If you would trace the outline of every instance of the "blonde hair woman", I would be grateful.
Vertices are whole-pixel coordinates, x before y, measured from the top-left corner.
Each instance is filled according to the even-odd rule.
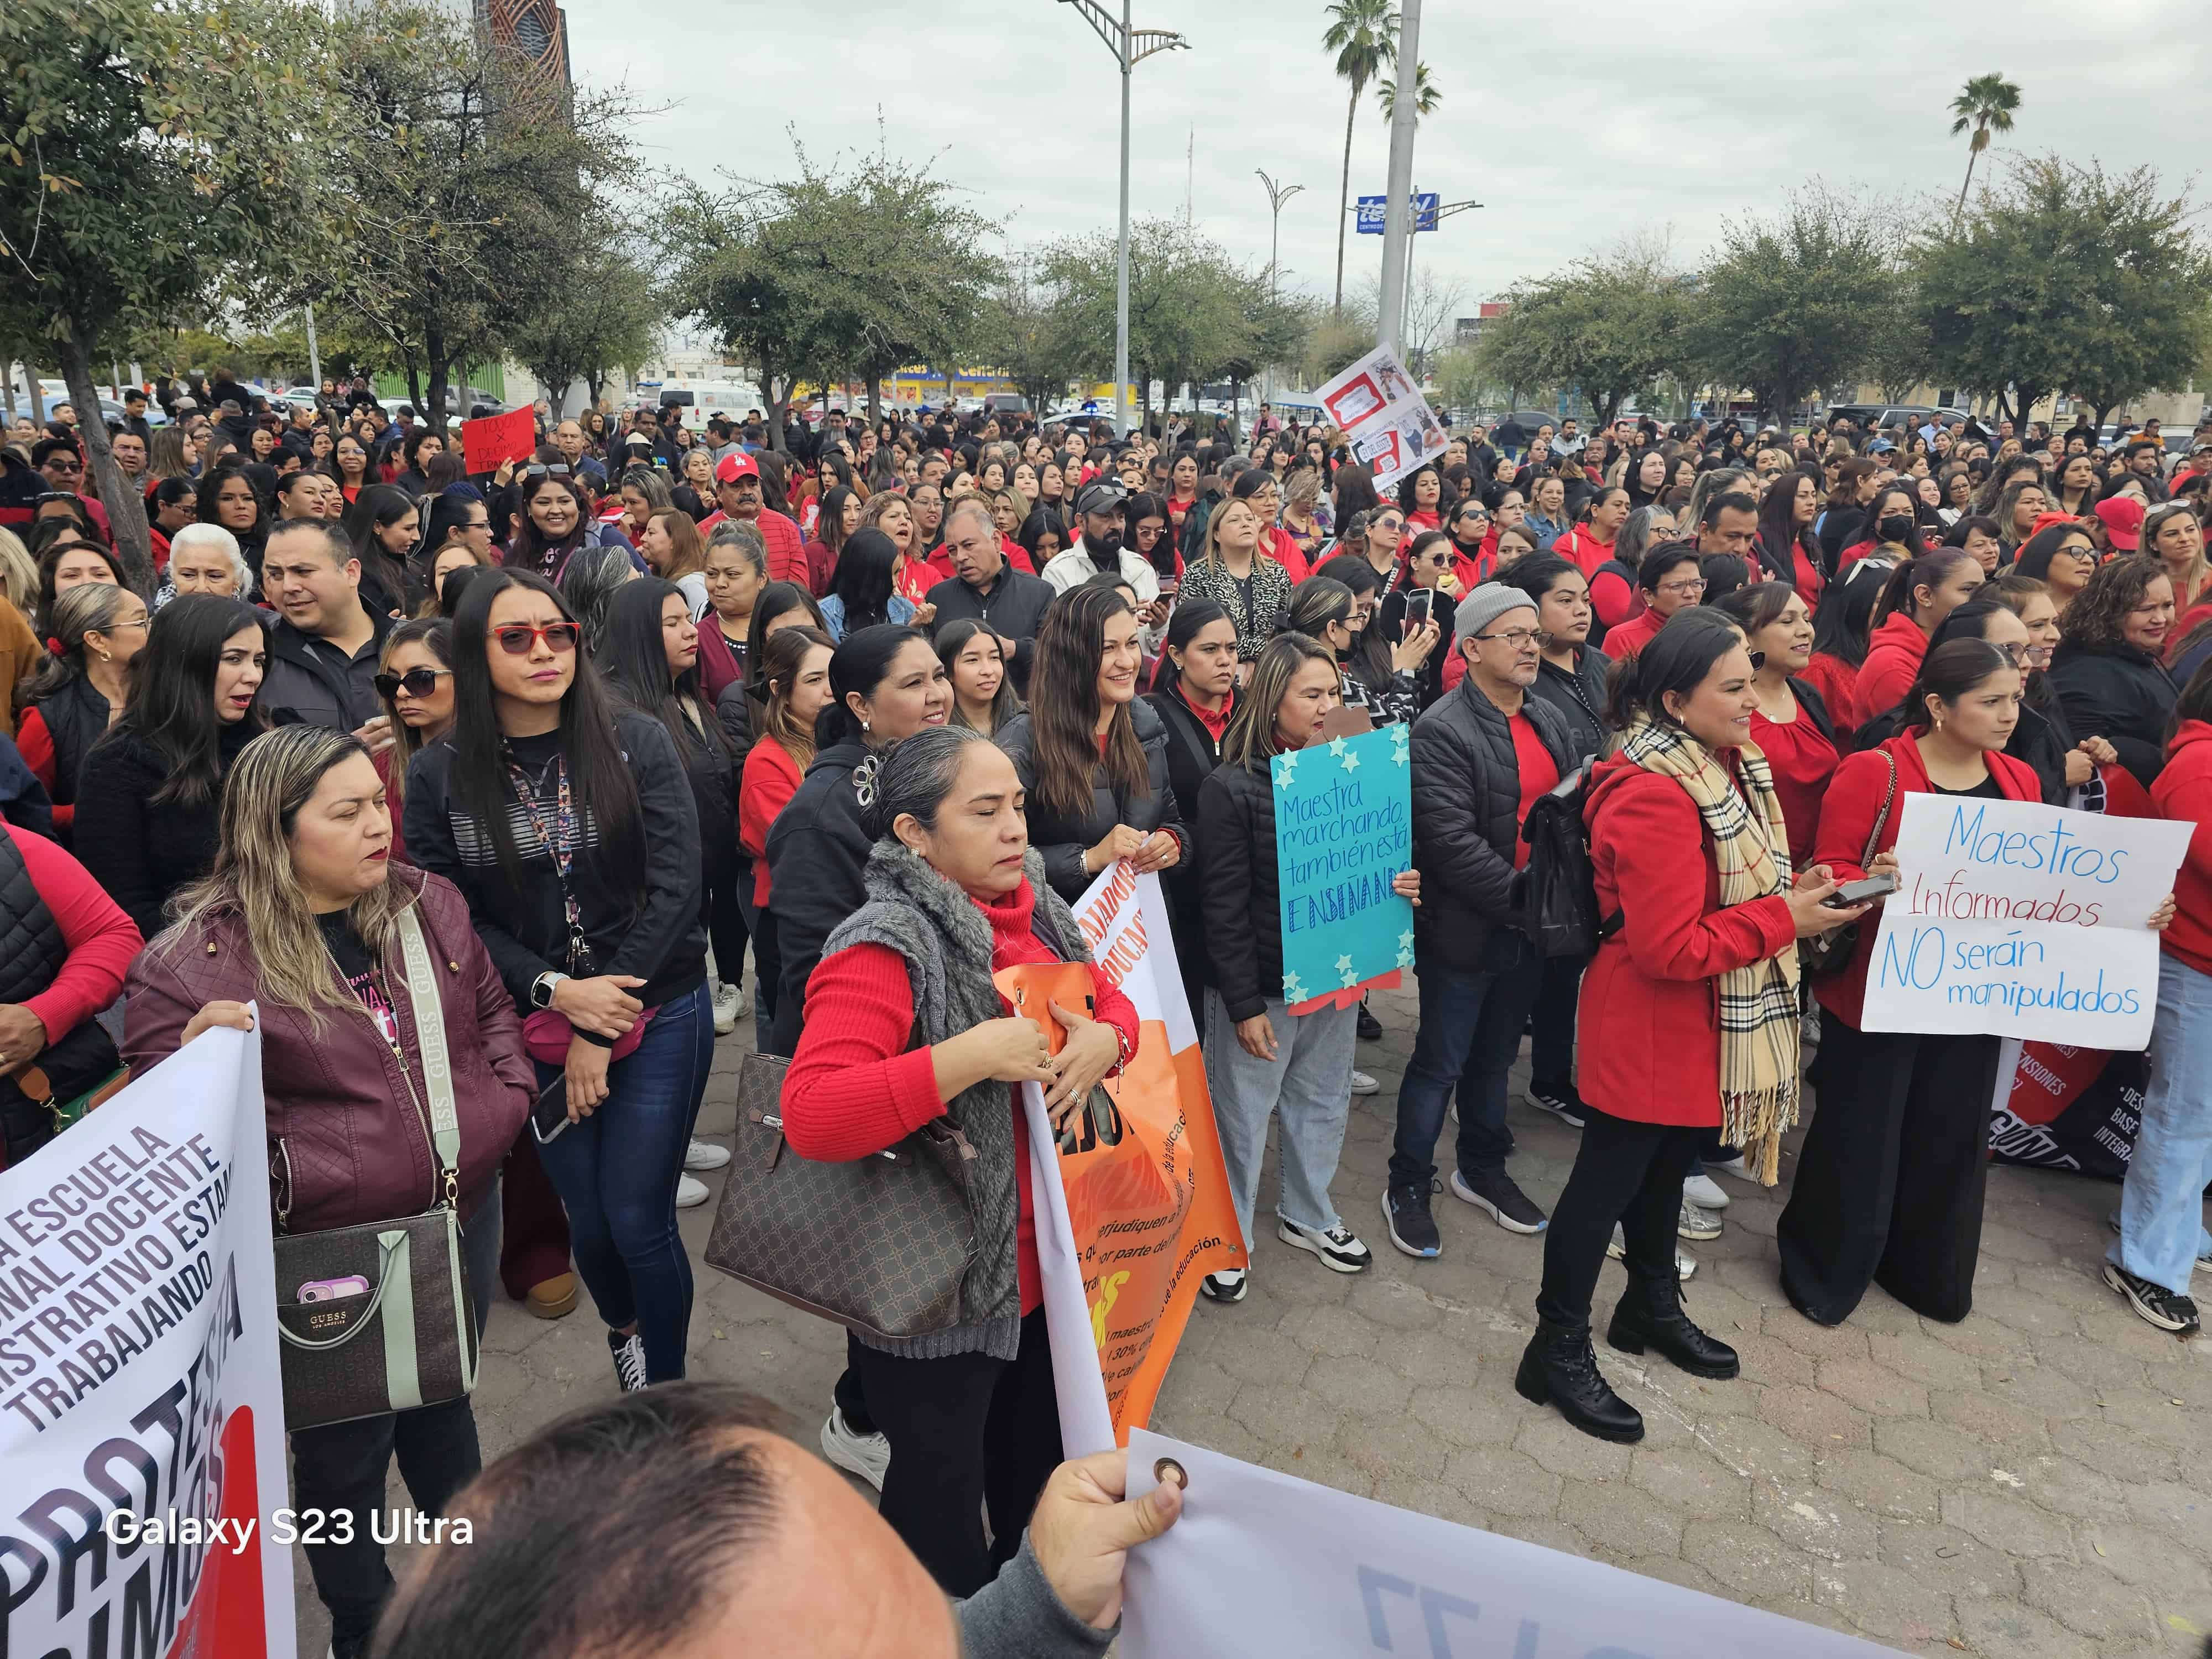
[[[1236,628],[1240,663],[1251,663],[1277,631],[1290,601],[1291,585],[1288,573],[1278,561],[1260,550],[1267,527],[1249,501],[1234,496],[1223,501],[1206,520],[1202,555],[1185,569],[1178,599],[1206,599],[1221,605]]]
[[[430,1201],[449,1203],[459,1216],[478,1333],[494,1290],[499,1249],[498,1171],[536,1093],[514,1005],[474,927],[463,896],[444,879],[390,861],[391,824],[381,781],[363,744],[349,735],[300,724],[263,734],[241,751],[227,781],[214,868],[177,896],[177,922],[136,960],[126,981],[125,1060],[139,1077],[213,1026],[253,1030],[258,1002],[273,1206],[283,1231],[302,1234],[416,1215]],[[305,1548],[339,1651],[361,1651],[381,1608],[386,1572],[370,1522],[383,1498],[384,1473],[395,1450],[415,1506],[435,1516],[480,1466],[475,1424],[468,1398],[292,1432],[294,1501],[351,1521]],[[426,1120],[434,1087],[419,1035],[434,1021],[443,1030],[456,1139],[437,1135]],[[427,960],[435,1000],[418,994],[406,962]],[[297,1287],[278,1285],[279,1302],[292,1304]]]
[[[12,530],[0,526],[0,596],[27,615],[36,608],[39,584],[37,568],[23,543]]]

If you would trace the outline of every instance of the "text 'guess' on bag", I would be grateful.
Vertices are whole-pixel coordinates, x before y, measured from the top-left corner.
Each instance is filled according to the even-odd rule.
[[[450,1401],[471,1393],[478,1370],[477,1328],[463,1263],[458,1185],[460,1139],[439,988],[416,906],[397,918],[409,996],[420,1040],[432,1138],[441,1173],[441,1201],[421,1214],[300,1235],[283,1232],[284,1208],[278,1208],[274,1243],[285,1427],[295,1431]],[[303,1301],[302,1288],[356,1280],[367,1288]],[[288,1194],[290,1182],[287,1168],[272,1170]]]

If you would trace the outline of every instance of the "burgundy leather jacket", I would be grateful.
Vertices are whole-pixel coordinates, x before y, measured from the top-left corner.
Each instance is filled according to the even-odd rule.
[[[138,1076],[177,1050],[184,1028],[206,1003],[222,1000],[258,1003],[272,1197],[283,1231],[303,1233],[420,1213],[441,1197],[418,1040],[397,939],[388,946],[384,964],[405,1055],[405,1071],[363,1007],[325,1008],[319,1035],[299,1009],[273,1005],[262,993],[242,917],[228,913],[140,952],[126,979],[125,1060]],[[477,936],[460,892],[444,879],[394,862],[388,878],[415,892],[440,988],[460,1135],[459,1212],[465,1221],[483,1202],[535,1097],[535,1082],[513,1000]]]

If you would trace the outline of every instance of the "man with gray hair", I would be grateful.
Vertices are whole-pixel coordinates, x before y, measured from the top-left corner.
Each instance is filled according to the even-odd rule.
[[[261,701],[276,724],[307,723],[353,732],[375,750],[389,743],[388,725],[373,683],[384,637],[391,624],[361,600],[362,567],[349,544],[322,520],[283,520],[270,531],[264,554],[262,593],[281,617],[270,633],[270,657]]]
[[[934,629],[941,629],[955,620],[971,619],[987,623],[996,633],[1014,670],[1018,688],[1025,691],[1037,630],[1044,614],[1058,593],[1042,578],[1013,569],[1006,560],[998,529],[988,508],[979,497],[969,496],[956,503],[944,521],[943,550],[956,575],[931,587],[926,599],[934,608]]]

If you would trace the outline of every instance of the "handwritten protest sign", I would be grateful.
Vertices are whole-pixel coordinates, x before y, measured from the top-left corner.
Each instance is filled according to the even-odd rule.
[[[2112,1050],[2141,1049],[2148,1042],[2156,1006],[2158,940],[2143,925],[2171,890],[2193,825],[2090,813],[2035,804],[1913,793],[1903,795],[1897,849],[1902,888],[1885,903],[1868,975],[1863,1028],[1871,1031],[2002,1035]]]
[[[1443,1659],[1711,1659],[1715,1656],[1788,1659],[1875,1659],[1890,1649],[1601,1563],[1366,1499],[1139,1430],[1130,1434],[1127,1495],[1139,1498],[1158,1486],[1163,1463],[1179,1465],[1187,1478],[1182,1516],[1170,1530],[1128,1554],[1121,1652],[1127,1659],[1188,1659],[1188,1656],[1256,1655],[1341,1659],[1373,1653]]]
[[[1376,487],[1383,488],[1422,462],[1442,453],[1449,438],[1393,349],[1379,345],[1327,383],[1316,395],[1331,422],[1343,432],[1356,460],[1371,469]]]
[[[1139,1048],[1119,1077],[1103,1085],[1113,1107],[1104,1121],[1087,1112],[1067,1137],[1055,1137],[1036,1085],[1024,1085],[1038,1248],[1065,1447],[1071,1456],[1108,1449],[1148,1419],[1205,1274],[1246,1264],[1212,1115],[1197,1032],[1186,1003],[1160,880],[1123,860],[1108,867],[1073,909],[1102,976],[1129,996],[1140,1021]],[[994,976],[1056,1042],[1062,1032],[1041,1006],[1044,997],[1064,997],[1056,977],[1083,969],[1020,968]]]
[[[465,468],[471,476],[494,472],[507,461],[524,459],[535,451],[534,411],[526,406],[505,414],[466,420],[460,423]]]
[[[1294,1012],[1386,979],[1413,963],[1413,905],[1390,889],[1394,877],[1411,867],[1409,730],[1402,722],[1357,736],[1340,737],[1274,757],[1271,763],[1285,1001]]]
[[[206,1033],[25,1161],[0,1175],[0,1655],[210,1655],[228,1659],[291,1659],[296,1650],[285,1454],[258,1036],[217,1028]]]

